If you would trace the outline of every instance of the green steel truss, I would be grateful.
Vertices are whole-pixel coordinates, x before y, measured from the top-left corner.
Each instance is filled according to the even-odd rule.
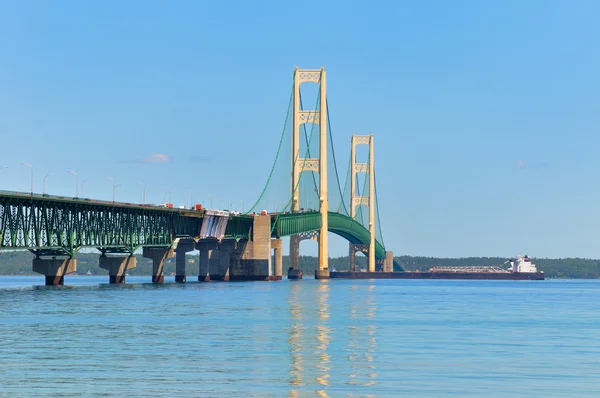
[[[77,199],[33,194],[0,192],[0,250],[15,249],[27,249],[38,255],[65,255],[72,256],[83,247],[97,248],[103,252],[130,253],[143,246],[171,246],[176,237],[197,237],[201,229],[204,212],[163,208],[150,205],[140,205],[83,199]],[[285,213],[273,218],[273,237],[288,236],[321,229],[321,220],[319,211],[298,213]],[[355,244],[369,244],[370,232],[358,222],[343,214],[329,212],[329,231],[338,235]],[[250,239],[253,222],[253,216],[240,215],[229,218],[225,233],[227,238]],[[381,261],[385,256],[385,247],[376,240],[376,258]],[[394,266],[397,271],[403,269],[395,260]]]
[[[170,246],[176,237],[198,236],[202,221],[202,212],[195,212],[138,205],[56,197],[15,193],[0,193],[0,249],[28,249],[37,254],[72,255],[82,247],[95,247],[104,252],[132,252],[140,246]]]
[[[304,212],[302,213],[291,213],[281,214],[278,219],[273,219],[274,224],[273,233],[276,237],[288,236],[321,229],[321,216],[319,212]],[[369,244],[370,240],[370,233],[364,226],[357,221],[343,214],[332,212],[328,212],[328,230],[346,239],[351,243],[358,244]],[[385,249],[378,240],[376,242],[376,258],[380,260],[385,259]]]
[[[272,228],[274,237],[288,236],[321,229],[321,216],[319,212],[304,212],[302,213],[290,213],[280,214],[278,218],[273,218],[274,227]],[[368,245],[370,242],[370,233],[364,226],[357,221],[343,214],[334,212],[328,212],[328,230],[346,239],[351,243]],[[377,261],[385,259],[385,247],[376,239],[375,244],[376,248],[375,253]],[[397,271],[405,271],[400,263],[394,259],[394,269]]]
[[[238,215],[240,216],[235,216],[229,219],[225,232],[225,236],[228,237],[236,238],[237,240],[242,239],[249,239],[251,230],[253,225],[253,216],[245,215]]]

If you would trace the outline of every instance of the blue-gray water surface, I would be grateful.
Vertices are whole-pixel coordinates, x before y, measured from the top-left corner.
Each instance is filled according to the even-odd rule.
[[[0,397],[69,397],[92,396],[118,397],[301,396],[520,397],[600,397],[600,281],[551,280],[535,281],[316,280],[234,283],[223,282],[152,285],[147,277],[127,277],[127,285],[109,286],[106,277],[81,276],[65,278],[65,287],[43,287],[43,277],[0,277]]]

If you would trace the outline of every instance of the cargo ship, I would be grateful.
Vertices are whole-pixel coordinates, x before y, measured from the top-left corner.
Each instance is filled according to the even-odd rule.
[[[373,272],[357,271],[335,271],[330,273],[330,278],[357,279],[457,279],[480,280],[544,280],[544,271],[538,271],[536,266],[527,255],[523,256],[519,255],[516,258],[507,260],[502,266],[457,266],[435,267],[431,268],[427,271],[382,272],[380,271]]]

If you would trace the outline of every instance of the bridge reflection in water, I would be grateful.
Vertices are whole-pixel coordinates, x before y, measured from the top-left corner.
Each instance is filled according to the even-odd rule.
[[[288,332],[288,340],[291,359],[291,367],[289,371],[289,397],[314,396],[330,397],[342,394],[346,396],[376,396],[369,390],[376,385],[377,371],[375,363],[377,344],[377,327],[374,323],[377,315],[377,304],[375,298],[375,285],[361,286],[354,286],[347,290],[347,297],[336,297],[330,292],[332,285],[327,281],[321,281],[307,294],[306,286],[295,285],[291,287],[288,302],[291,323]]]
[[[305,343],[303,339],[305,328],[302,322],[302,306],[299,299],[300,285],[294,284],[291,288],[291,292],[289,296],[288,301],[292,322],[293,322],[289,329],[289,337],[288,341],[290,346],[290,351],[292,362],[292,368],[290,372],[291,377],[289,382],[292,386],[290,393],[291,396],[296,396],[296,391],[294,388],[303,385],[302,373],[303,371],[303,359],[302,348]]]

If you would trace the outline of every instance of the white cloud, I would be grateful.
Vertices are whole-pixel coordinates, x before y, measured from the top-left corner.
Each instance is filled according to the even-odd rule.
[[[144,163],[166,163],[171,161],[171,159],[168,155],[157,153],[153,154],[143,160]]]

